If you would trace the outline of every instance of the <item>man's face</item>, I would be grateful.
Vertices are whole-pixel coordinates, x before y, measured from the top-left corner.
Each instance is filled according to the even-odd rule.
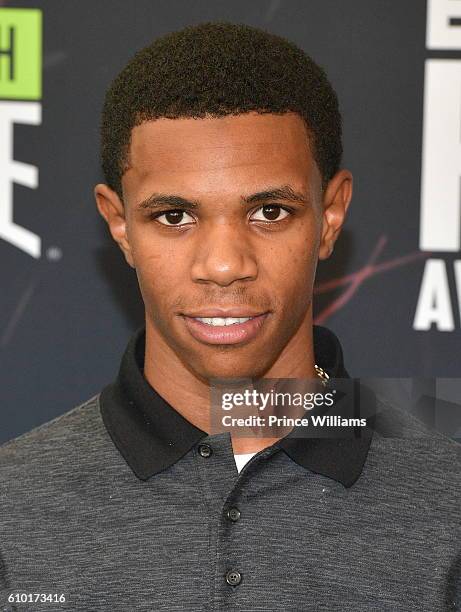
[[[98,203],[128,261],[136,270],[146,311],[146,325],[158,342],[165,343],[188,368],[203,378],[261,376],[312,322],[311,309],[313,285],[318,258],[329,256],[338,229],[329,226],[322,194],[320,173],[314,160],[304,121],[294,112],[282,115],[249,113],[235,116],[200,119],[162,119],[146,122],[133,129],[130,150],[130,166],[122,178],[124,207],[110,189],[104,198],[112,201],[114,210],[108,213],[98,198]],[[251,319],[235,323],[235,318]]]

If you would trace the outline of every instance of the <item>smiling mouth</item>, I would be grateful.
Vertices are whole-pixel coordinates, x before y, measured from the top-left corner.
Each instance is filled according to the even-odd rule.
[[[255,318],[256,317],[224,317],[226,318],[218,317],[214,317],[210,318],[206,317],[191,317],[196,320],[208,325],[217,326],[226,326],[244,323]]]
[[[200,342],[207,344],[237,344],[250,341],[258,336],[264,323],[270,312],[260,314],[252,316],[230,317],[207,317],[182,315],[188,330],[193,337]]]

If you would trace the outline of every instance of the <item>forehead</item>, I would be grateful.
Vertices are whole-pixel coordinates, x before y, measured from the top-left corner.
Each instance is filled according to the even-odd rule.
[[[221,189],[253,180],[260,182],[281,180],[295,182],[300,189],[312,180],[313,172],[321,180],[313,159],[307,129],[301,117],[295,113],[286,113],[282,115],[247,113],[239,115],[220,117],[167,119],[163,118],[143,123],[132,130],[129,157],[129,167],[124,176],[124,185],[135,187],[154,181],[158,188],[171,186],[172,181],[178,188],[204,190]]]

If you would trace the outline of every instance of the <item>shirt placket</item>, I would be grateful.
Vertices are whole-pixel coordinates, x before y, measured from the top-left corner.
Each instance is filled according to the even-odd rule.
[[[241,588],[245,588],[245,577],[255,569],[241,566],[241,560],[236,557],[235,542],[243,538],[242,523],[245,519],[246,504],[242,491],[243,484],[247,492],[252,482],[256,483],[258,471],[263,468],[265,459],[277,449],[265,449],[254,456],[238,474],[229,433],[225,433],[204,437],[196,447],[195,457],[207,507],[210,529],[210,557],[212,561],[210,569],[210,592],[209,609],[214,611],[235,609]]]

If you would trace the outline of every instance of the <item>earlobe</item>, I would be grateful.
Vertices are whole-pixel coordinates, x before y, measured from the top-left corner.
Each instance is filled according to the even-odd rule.
[[[126,260],[131,267],[135,268],[130,245],[127,234],[127,226],[124,205],[117,193],[111,189],[108,185],[102,184],[95,185],[94,193],[98,210],[101,215],[105,220],[108,226],[111,236],[118,244],[125,256]]]
[[[329,258],[333,251],[335,243],[340,234],[345,221],[346,215],[352,196],[352,174],[347,170],[340,170],[329,182],[325,191],[323,201],[323,217],[322,234],[319,249],[319,259],[321,260]]]

